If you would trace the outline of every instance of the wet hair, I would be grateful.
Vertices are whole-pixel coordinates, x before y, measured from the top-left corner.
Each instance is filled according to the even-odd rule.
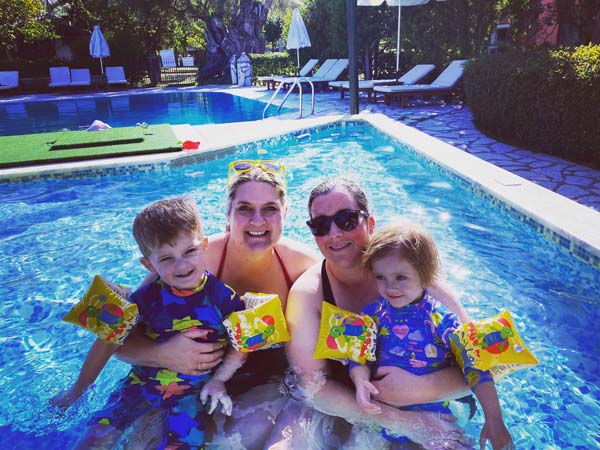
[[[370,239],[362,255],[362,264],[371,273],[374,261],[390,255],[396,255],[408,261],[418,273],[424,287],[433,286],[440,275],[440,267],[439,254],[433,238],[425,229],[415,224],[405,221],[396,221],[377,230]]]
[[[143,209],[136,217],[133,224],[133,235],[143,255],[148,258],[153,250],[165,244],[174,244],[182,232],[193,233],[202,238],[202,227],[195,201],[190,197],[186,196],[156,201]]]
[[[350,194],[357,204],[359,209],[368,213],[369,211],[369,207],[368,200],[365,193],[359,185],[355,181],[342,177],[337,177],[322,182],[314,188],[313,187],[308,200],[308,204],[309,216],[310,214],[312,205],[317,196],[325,195],[338,188],[343,188]]]
[[[232,206],[237,192],[238,187],[247,182],[254,181],[267,183],[275,187],[282,205],[285,207],[286,203],[286,195],[284,183],[279,174],[265,171],[258,167],[256,167],[248,171],[234,174],[228,188],[227,209],[227,216],[231,213]]]

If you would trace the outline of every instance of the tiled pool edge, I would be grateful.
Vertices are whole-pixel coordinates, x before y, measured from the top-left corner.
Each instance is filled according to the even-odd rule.
[[[531,182],[523,178],[453,147],[416,129],[402,124],[380,114],[367,114],[359,117],[395,140],[407,144],[413,153],[445,174],[456,180],[473,192],[491,202],[508,214],[527,224],[546,237],[578,258],[595,267],[600,269],[600,213]]]
[[[53,166],[39,173],[12,174],[8,176],[0,170],[0,183],[32,181],[38,179],[96,177],[131,174],[140,172],[165,171],[188,165],[225,157],[239,150],[257,149],[261,147],[296,139],[314,132],[336,127],[356,126],[368,123],[395,141],[407,144],[412,152],[448,176],[459,181],[473,192],[487,199],[507,213],[530,226],[578,258],[600,269],[600,238],[593,234],[591,228],[600,229],[600,213],[550,191],[454,147],[415,129],[402,124],[381,114],[362,114],[358,116],[350,116],[327,118],[317,121],[297,121],[298,126],[282,134],[266,133],[261,137],[257,135],[242,142],[206,149],[202,151],[171,155],[150,155],[146,158],[135,157],[107,160],[93,167],[85,167],[89,162]],[[549,217],[547,207],[540,210],[539,205],[545,202],[538,197],[531,199],[531,196],[551,196],[551,204],[557,203]],[[592,222],[588,230],[581,230],[581,221],[559,220],[569,215],[586,218]],[[514,192],[519,188],[526,188],[527,198],[523,199],[523,192]],[[560,218],[556,213],[563,213]]]

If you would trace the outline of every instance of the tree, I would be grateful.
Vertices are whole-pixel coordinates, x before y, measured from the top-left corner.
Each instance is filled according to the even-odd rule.
[[[44,17],[45,11],[43,4],[39,1],[33,0],[0,0],[0,47],[4,48],[6,57],[10,59],[15,48],[16,44],[19,40],[32,41],[53,36],[53,32],[49,21]]]
[[[202,5],[195,8],[195,16],[206,24],[206,63],[204,67],[200,68],[197,77],[200,82],[208,80],[225,80],[228,75],[228,61],[234,55],[238,56],[242,53],[263,53],[265,49],[265,42],[262,32],[272,0],[265,0],[261,2],[257,0],[221,0],[214,2],[214,7],[206,2]]]

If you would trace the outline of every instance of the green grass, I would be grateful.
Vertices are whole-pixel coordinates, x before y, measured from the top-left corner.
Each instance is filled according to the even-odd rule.
[[[123,156],[180,151],[181,149],[169,125],[162,124],[150,126],[144,130],[138,127],[127,127],[96,131],[71,131],[9,136],[0,136],[0,168],[18,167],[31,165],[73,161],[78,161]]]

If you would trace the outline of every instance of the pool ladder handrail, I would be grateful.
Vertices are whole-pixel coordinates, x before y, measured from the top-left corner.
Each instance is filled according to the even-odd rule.
[[[295,87],[298,86],[299,90],[299,114],[297,118],[302,118],[303,114],[303,96],[302,83],[305,82],[309,83],[311,90],[311,107],[312,105],[311,115],[314,115],[315,103],[315,90],[312,81],[306,77],[296,77],[289,79],[283,79],[279,82],[275,91],[271,98],[264,109],[262,118],[265,119],[266,113],[279,92],[284,85],[289,83],[290,87],[282,101],[278,107],[277,112],[278,116],[281,108]]]

